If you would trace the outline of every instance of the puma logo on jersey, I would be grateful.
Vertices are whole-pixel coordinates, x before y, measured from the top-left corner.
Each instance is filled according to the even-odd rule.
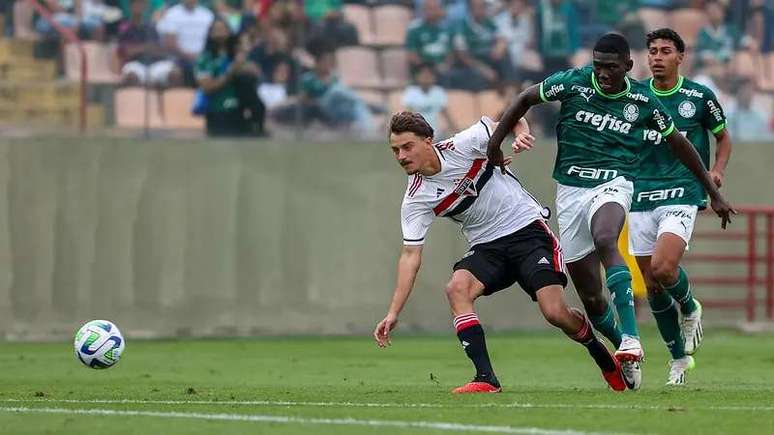
[[[637,202],[648,201],[659,201],[669,199],[680,198],[684,196],[685,190],[681,187],[676,188],[648,191],[640,192],[637,196]]]
[[[591,98],[595,93],[595,92],[592,88],[580,86],[578,85],[574,85],[571,87],[571,91],[578,91],[580,96],[584,98],[587,102],[589,102]]]
[[[624,134],[628,134],[632,128],[632,124],[619,119],[616,117],[609,114],[602,115],[582,110],[576,113],[575,117],[576,121],[592,125],[600,132],[606,129]]]
[[[618,174],[617,170],[608,169],[586,168],[572,165],[567,172],[568,175],[575,175],[580,178],[596,180],[607,180],[611,179],[616,178]]]

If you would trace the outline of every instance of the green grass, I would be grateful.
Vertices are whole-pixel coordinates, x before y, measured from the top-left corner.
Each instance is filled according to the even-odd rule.
[[[615,433],[774,433],[774,336],[746,336],[730,331],[710,331],[697,357],[697,369],[690,374],[686,388],[665,388],[667,354],[654,329],[644,330],[647,357],[644,367],[644,384],[641,392],[614,393],[607,390],[592,362],[581,348],[554,331],[491,335],[488,344],[505,391],[499,395],[453,396],[447,391],[470,378],[471,369],[454,336],[407,337],[397,334],[390,349],[378,350],[368,338],[288,338],[166,341],[129,341],[121,362],[112,369],[101,371],[84,368],[74,359],[70,343],[26,344],[0,343],[0,434],[72,434],[108,432],[112,434],[389,434],[449,434],[451,429],[323,424],[308,419],[343,419],[412,422],[436,422],[511,427],[514,434],[525,428]],[[9,407],[139,411],[169,413],[226,414],[301,418],[303,422],[230,421],[138,415],[87,415],[74,413],[8,412]],[[96,399],[152,401],[148,403],[87,403]],[[332,402],[393,404],[382,407],[356,406]],[[410,404],[430,404],[419,408]],[[239,401],[266,402],[246,404]]]

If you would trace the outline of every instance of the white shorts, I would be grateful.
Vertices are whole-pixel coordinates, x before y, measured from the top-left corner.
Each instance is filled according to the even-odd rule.
[[[657,239],[664,233],[671,233],[677,235],[685,241],[687,247],[691,237],[697,215],[698,207],[694,205],[672,205],[658,207],[653,210],[629,213],[629,238],[628,245],[630,254],[636,256],[649,256],[653,254]]]
[[[577,261],[595,250],[593,239],[591,233],[591,220],[594,215],[605,203],[618,203],[627,213],[630,209],[633,192],[633,183],[623,177],[618,177],[608,182],[591,188],[576,187],[557,184],[556,204],[558,224],[560,232],[560,240],[565,256],[566,263]]]
[[[143,63],[136,61],[129,62],[124,65],[121,72],[124,77],[130,74],[136,75],[141,84],[167,85],[169,77],[176,65],[174,61],[168,60],[161,60],[145,66]]]

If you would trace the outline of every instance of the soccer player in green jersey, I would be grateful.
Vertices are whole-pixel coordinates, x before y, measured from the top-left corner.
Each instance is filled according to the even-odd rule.
[[[646,140],[651,130],[660,133],[678,159],[686,165],[709,193],[712,207],[721,218],[723,228],[733,211],[713,183],[693,145],[682,135],[677,133],[671,117],[646,84],[630,80],[627,76],[633,65],[628,42],[620,34],[603,35],[596,43],[593,52],[593,66],[559,72],[522,92],[505,112],[488,145],[488,158],[493,165],[501,165],[504,157],[500,148],[503,139],[530,107],[548,101],[561,101],[560,117],[557,127],[558,150],[553,175],[558,184],[556,205],[561,242],[569,272],[593,325],[617,347],[616,356],[621,362],[627,386],[632,389],[638,389],[642,378],[639,363],[644,355],[635,318],[630,272],[618,250],[617,242],[631,204],[634,187],[633,182],[640,168],[641,155],[650,143]],[[619,318],[620,330],[602,289],[599,263],[605,267],[607,284]]]
[[[701,325],[702,308],[699,302],[693,298],[687,276],[679,264],[691,237],[698,209],[706,207],[706,192],[690,171],[675,158],[660,134],[653,131],[647,133],[649,144],[644,151],[641,170],[635,182],[635,189],[629,223],[629,249],[642,272],[648,293],[648,299],[659,329],[671,355],[667,385],[681,385],[685,383],[685,373],[695,365],[692,355],[701,343],[703,333]],[[677,130],[688,138],[700,155],[704,165],[708,167],[710,154],[709,131],[716,137],[715,164],[709,173],[717,187],[722,186],[724,170],[731,154],[731,142],[722,108],[711,90],[680,75],[679,68],[684,59],[685,43],[674,30],[663,28],[647,34],[648,62],[653,76],[645,82],[673,117]],[[682,328],[679,322],[680,313],[683,317]]]

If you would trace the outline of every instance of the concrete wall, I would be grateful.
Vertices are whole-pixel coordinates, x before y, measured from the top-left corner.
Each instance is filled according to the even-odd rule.
[[[88,139],[0,139],[0,338],[25,339],[70,336],[81,322],[94,318],[112,319],[127,333],[137,336],[159,336],[318,333],[369,333],[387,309],[394,281],[395,262],[400,248],[399,205],[405,186],[405,178],[385,144],[291,144],[252,142],[157,141],[94,138]],[[440,220],[431,231],[422,272],[401,323],[404,330],[449,330],[450,320],[442,289],[453,263],[466,249],[455,225]],[[767,172],[774,164],[774,145],[738,145],[730,168],[727,190],[734,202],[774,204],[774,189]],[[489,328],[543,325],[535,306],[519,289],[481,301],[481,314]],[[515,165],[526,185],[549,206],[553,203],[553,185],[550,174],[555,146],[543,143],[534,152],[518,158]]]

